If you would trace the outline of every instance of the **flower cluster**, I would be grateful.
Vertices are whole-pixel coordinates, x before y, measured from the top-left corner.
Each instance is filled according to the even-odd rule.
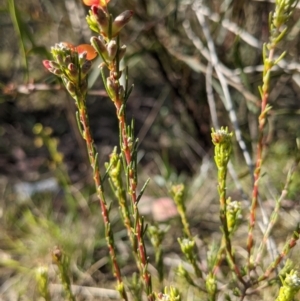
[[[87,16],[87,22],[91,29],[104,37],[109,40],[117,36],[122,28],[129,22],[133,15],[133,13],[130,9],[125,11],[119,15],[112,21],[111,16],[107,10],[106,5],[105,7],[93,5],[89,12],[89,16]]]
[[[106,6],[100,6],[93,5],[87,17],[87,22],[92,30],[98,33],[100,36],[91,38],[91,44],[102,59],[104,64],[109,71],[109,76],[103,78],[106,90],[110,99],[114,102],[124,102],[127,96],[129,96],[126,89],[119,83],[119,79],[123,72],[119,68],[119,64],[126,51],[126,45],[120,46],[118,36],[122,28],[129,22],[132,17],[133,13],[131,10],[127,10],[122,13],[113,20],[108,11]]]
[[[67,43],[60,43],[52,47],[51,52],[54,60],[44,60],[43,63],[46,68],[52,73],[61,78],[70,95],[74,98],[79,95],[85,96],[87,91],[87,75],[92,66],[92,62],[87,59],[87,50],[80,53],[71,45]]]
[[[133,14],[132,10],[127,10],[122,13],[113,20],[107,9],[108,0],[100,0],[95,1],[86,1],[85,4],[92,6],[87,17],[87,21],[91,29],[99,34],[99,36],[90,38],[92,46],[87,44],[80,45],[76,47],[69,43],[61,42],[50,49],[54,60],[44,60],[43,64],[49,71],[61,78],[71,96],[75,99],[83,99],[87,91],[87,76],[88,72],[91,68],[92,64],[91,60],[99,54],[107,68],[110,70],[110,75],[106,80],[106,89],[109,96],[113,101],[119,94],[121,99],[125,97],[124,88],[117,82],[122,73],[118,68],[118,64],[125,54],[126,46],[124,45],[120,47],[116,38],[122,29],[130,20]]]

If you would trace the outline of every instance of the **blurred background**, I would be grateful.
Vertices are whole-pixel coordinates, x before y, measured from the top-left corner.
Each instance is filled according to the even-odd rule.
[[[134,92],[128,105],[128,119],[136,118],[136,133],[140,141],[141,161],[150,169],[155,168],[152,157],[157,155],[167,161],[179,173],[183,171],[190,175],[198,171],[203,158],[211,150],[210,131],[212,126],[211,111],[207,95],[208,91],[215,111],[213,115],[218,124],[232,127],[228,112],[233,108],[249,153],[256,138],[255,128],[259,107],[258,86],[261,82],[262,43],[268,41],[268,15],[273,6],[269,1],[209,1],[200,8],[196,1],[162,1],[111,1],[110,10],[115,16],[126,9],[134,10],[134,17],[122,33],[122,42],[127,45],[127,54],[124,64],[129,66],[130,82],[134,84]],[[42,152],[34,147],[33,127],[37,122],[53,129],[52,136],[60,139],[59,146],[67,161],[68,168],[81,176],[86,167],[85,147],[77,133],[73,104],[61,87],[60,82],[43,68],[40,61],[50,57],[50,47],[62,40],[76,45],[89,42],[92,33],[84,21],[88,10],[80,1],[45,1],[1,1],[1,56],[0,60],[1,76],[1,149],[0,172],[8,176],[28,179],[43,171],[44,164]],[[288,137],[292,132],[291,146],[298,133],[298,74],[298,23],[294,22],[287,38],[281,46],[288,51],[287,58],[274,73],[270,101],[273,108],[269,124],[269,141],[279,135]],[[107,100],[99,75],[99,61],[95,61],[90,77],[90,91],[88,99],[94,135],[101,154],[106,155],[117,142],[117,123],[114,117],[114,106]],[[218,61],[218,68],[222,73],[231,97],[231,104],[227,103],[226,94],[215,69],[211,68],[215,57]],[[196,14],[204,15],[206,24],[200,24]],[[207,41],[203,26],[209,30],[211,41]],[[213,42],[215,53],[210,53],[208,42]],[[298,10],[292,18],[298,21]]]
[[[128,45],[124,65],[129,65],[129,82],[135,86],[127,106],[127,119],[135,118],[136,135],[139,139],[140,186],[148,176],[151,181],[146,193],[144,210],[149,219],[164,222],[171,218],[160,211],[173,211],[165,203],[171,183],[184,182],[188,187],[188,208],[194,232],[206,237],[218,230],[218,201],[211,138],[211,127],[228,126],[235,134],[235,142],[231,183],[228,188],[233,197],[246,202],[250,195],[251,179],[250,173],[257,137],[257,119],[260,107],[258,87],[262,79],[262,44],[268,41],[268,16],[274,6],[272,1],[219,0],[203,1],[181,0],[111,0],[109,8],[114,17],[127,9],[133,10],[134,16],[122,32],[121,43]],[[98,206],[94,192],[85,145],[77,130],[74,102],[66,93],[60,81],[43,67],[42,60],[51,58],[50,47],[62,41],[76,45],[88,42],[92,34],[85,21],[88,9],[80,0],[0,0],[0,220],[1,224],[0,255],[3,268],[0,274],[2,293],[5,298],[14,298],[9,288],[17,283],[22,287],[33,279],[22,280],[20,269],[30,270],[37,265],[46,262],[49,249],[58,244],[73,255],[75,279],[94,285],[108,272],[107,262],[102,262],[90,273],[85,272],[102,258],[107,258]],[[277,56],[287,49],[287,54],[272,74],[270,101],[272,108],[268,122],[262,195],[267,202],[280,194],[290,165],[297,153],[296,138],[300,136],[300,107],[299,44],[300,14],[296,8],[286,39],[280,45]],[[118,125],[113,104],[105,95],[98,67],[101,61],[96,58],[89,79],[90,90],[87,99],[92,131],[98,148],[101,167],[108,159],[108,155],[118,143]],[[297,210],[300,177],[296,176],[284,206]],[[177,240],[170,238],[166,243],[166,250],[171,250]],[[124,247],[122,240],[124,234],[120,229],[120,248]],[[118,217],[115,211],[115,224],[118,230]],[[284,227],[290,229],[292,222]]]

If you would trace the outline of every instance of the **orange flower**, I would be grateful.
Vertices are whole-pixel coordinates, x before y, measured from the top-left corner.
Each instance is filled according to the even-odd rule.
[[[83,0],[83,3],[88,6],[97,5],[95,6],[106,7],[107,5],[107,3],[111,0]]]
[[[86,44],[81,44],[77,46],[74,46],[73,44],[66,42],[62,42],[65,46],[69,48],[73,51],[77,51],[80,54],[84,52],[88,53],[87,54],[86,59],[89,60],[93,60],[97,55],[97,54],[95,50],[92,45]]]

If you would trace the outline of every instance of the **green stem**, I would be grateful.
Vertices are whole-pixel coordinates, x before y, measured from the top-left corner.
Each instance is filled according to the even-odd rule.
[[[246,286],[247,285],[241,274],[240,270],[235,261],[235,258],[233,254],[231,242],[230,233],[228,229],[228,226],[226,214],[227,209],[226,200],[226,187],[227,169],[227,165],[218,169],[218,179],[219,185],[218,187],[220,199],[220,218],[222,225],[223,235],[222,244],[223,246],[223,242],[225,243],[225,247],[227,255],[227,259],[230,266],[233,270],[237,276],[240,281]]]

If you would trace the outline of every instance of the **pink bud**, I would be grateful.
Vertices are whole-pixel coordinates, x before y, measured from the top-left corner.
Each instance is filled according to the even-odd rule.
[[[94,15],[98,15],[98,11],[99,9],[97,5],[92,5],[91,7],[91,11],[92,11]]]
[[[92,45],[96,51],[102,58],[105,61],[109,60],[108,59],[108,52],[105,43],[101,37],[92,37],[91,40],[90,39]]]
[[[92,45],[99,54],[102,53],[107,52],[107,51],[105,43],[101,37],[92,37],[90,40],[90,41]]]
[[[129,22],[129,21],[133,15],[133,11],[131,10],[127,10],[125,11],[116,17],[114,21],[115,25],[124,25]]]
[[[129,22],[133,15],[133,11],[131,10],[126,10],[118,16],[116,17],[112,25],[112,35],[113,37],[117,35],[124,26]]]
[[[108,13],[104,12],[106,11],[100,7],[92,7],[92,11],[93,13],[96,18],[97,22],[99,25],[101,32],[104,36],[106,36],[108,35],[109,21],[109,17]]]
[[[68,70],[67,68],[66,73],[67,74],[70,80],[77,81],[78,79],[78,69],[76,65],[72,63],[71,62],[68,66]]]
[[[74,63],[70,63],[68,66],[68,69],[72,72],[77,72],[77,68],[75,64]]]
[[[48,60],[43,60],[42,62],[45,68],[49,70],[51,68],[50,61]]]

